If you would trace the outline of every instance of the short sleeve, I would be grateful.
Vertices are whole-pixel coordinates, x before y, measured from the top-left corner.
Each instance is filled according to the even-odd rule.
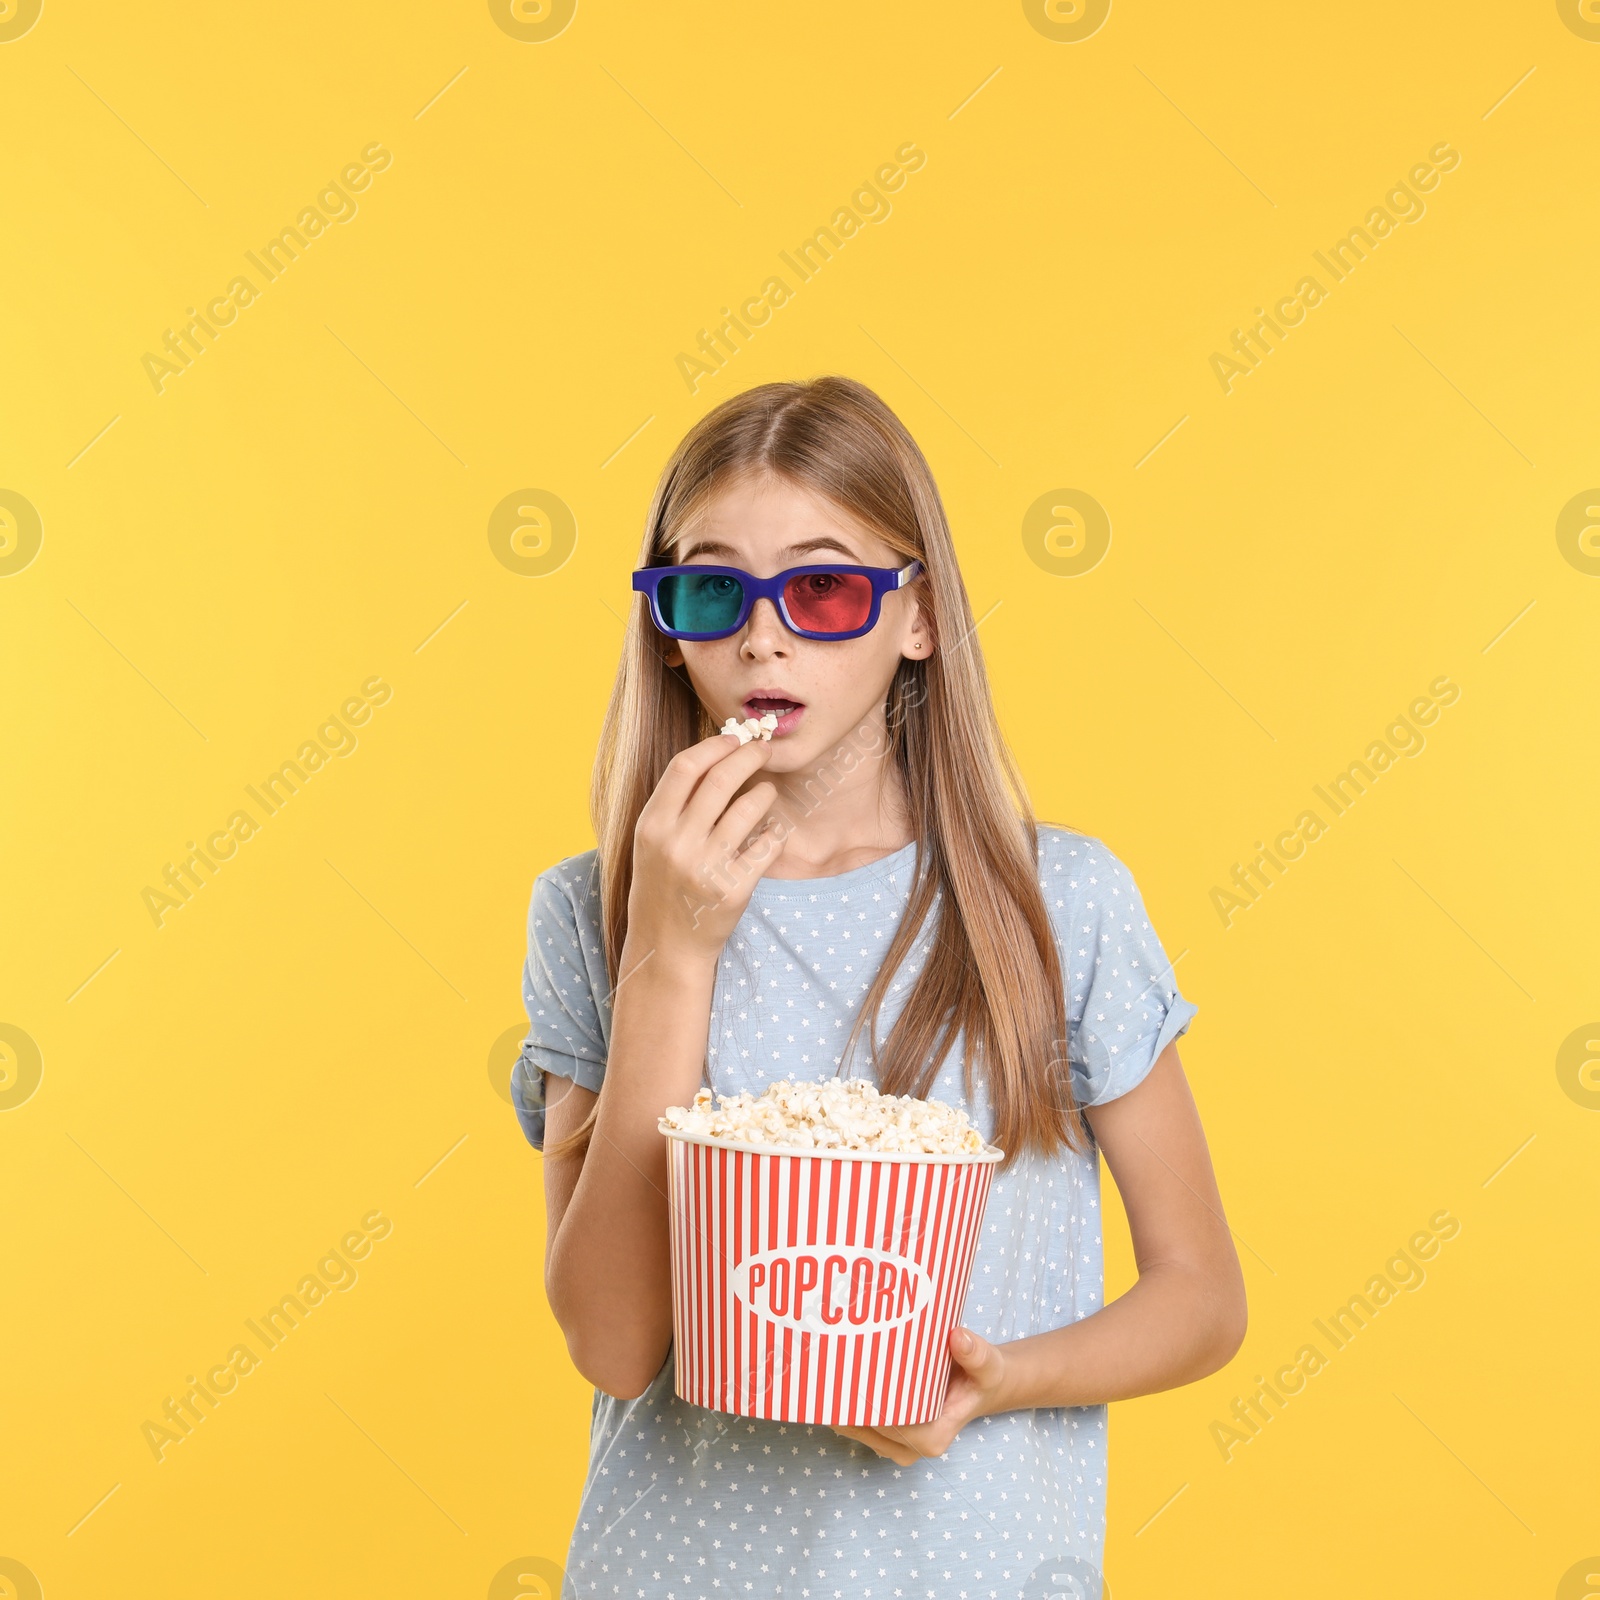
[[[1181,995],[1163,946],[1151,924],[1131,871],[1099,839],[1064,834],[1056,852],[1054,883],[1045,878],[1048,904],[1052,888],[1071,915],[1060,927],[1069,1024],[1068,1056],[1074,1092],[1080,1106],[1100,1105],[1126,1094],[1145,1078],[1166,1046],[1186,1031],[1199,1007]]]
[[[543,1073],[550,1072],[598,1093],[604,1074],[609,1040],[609,1006],[599,901],[599,876],[593,851],[564,861],[540,874],[534,884],[527,918],[527,948],[520,987],[530,1027],[511,1072],[512,1102],[525,1137],[535,1149],[543,1149],[545,1104]]]

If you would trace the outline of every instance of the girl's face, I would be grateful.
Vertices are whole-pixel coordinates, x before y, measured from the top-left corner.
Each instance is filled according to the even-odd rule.
[[[799,770],[832,752],[866,723],[881,728],[887,692],[902,658],[927,658],[932,638],[913,596],[923,577],[916,584],[883,595],[878,621],[866,635],[839,641],[805,639],[789,631],[771,600],[757,600],[741,631],[714,641],[666,640],[668,665],[683,665],[698,696],[719,727],[730,717],[740,720],[775,709],[781,712],[765,774]],[[671,558],[675,565],[733,565],[764,578],[791,567],[835,560],[852,566],[901,567],[907,562],[870,529],[830,502],[781,477],[743,475],[723,487],[680,540]]]

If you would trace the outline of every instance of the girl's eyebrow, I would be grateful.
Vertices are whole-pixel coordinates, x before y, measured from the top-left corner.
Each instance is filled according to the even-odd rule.
[[[786,547],[778,552],[780,558],[800,555],[816,550],[828,548],[837,550],[849,558],[853,563],[861,564],[855,553],[837,538],[832,536],[819,536]],[[678,559],[678,564],[686,564],[692,557],[703,554],[729,559],[737,559],[738,553],[730,546],[718,540],[696,540]]]

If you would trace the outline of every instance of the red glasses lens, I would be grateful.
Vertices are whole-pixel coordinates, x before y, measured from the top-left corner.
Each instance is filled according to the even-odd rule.
[[[858,573],[816,572],[794,576],[785,584],[783,597],[787,611],[798,628],[821,633],[846,633],[864,627],[871,612],[872,580]]]

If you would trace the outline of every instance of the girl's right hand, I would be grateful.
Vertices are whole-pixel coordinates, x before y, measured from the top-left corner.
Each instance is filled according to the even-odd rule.
[[[781,855],[789,831],[779,825],[766,830],[752,843],[751,833],[769,812],[777,786],[766,779],[735,799],[731,798],[771,756],[771,742],[759,739],[736,745],[732,734],[716,734],[675,755],[640,814],[634,832],[633,873],[629,899],[627,944],[640,946],[639,960],[658,948],[714,962],[746,907],[756,882]]]

